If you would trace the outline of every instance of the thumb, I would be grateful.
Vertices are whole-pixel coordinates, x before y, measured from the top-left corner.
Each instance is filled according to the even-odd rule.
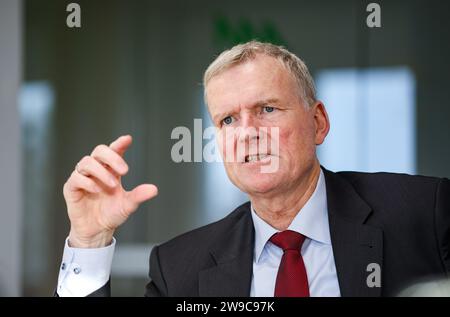
[[[136,187],[131,191],[126,192],[125,196],[126,200],[125,205],[125,209],[127,213],[131,213],[135,211],[140,204],[146,201],[155,197],[158,193],[158,189],[155,185],[151,184],[143,184]]]

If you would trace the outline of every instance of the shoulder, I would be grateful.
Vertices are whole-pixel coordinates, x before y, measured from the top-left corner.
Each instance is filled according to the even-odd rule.
[[[237,208],[224,218],[218,221],[180,235],[154,248],[150,257],[150,277],[154,280],[158,280],[158,276],[162,277],[169,296],[179,296],[189,294],[192,296],[198,296],[198,276],[200,272],[215,265],[215,261],[211,253],[214,248],[221,245],[233,237],[233,232],[240,231],[244,231],[251,225],[250,204],[246,203]]]
[[[177,253],[179,258],[184,256],[191,257],[194,250],[197,254],[203,251],[209,250],[210,248],[220,240],[227,236],[238,223],[245,218],[251,218],[250,213],[250,203],[246,202],[238,207],[225,217],[218,221],[184,233],[160,245],[159,248],[159,253]]]
[[[343,171],[335,173],[353,182],[356,181],[392,181],[407,183],[418,183],[422,184],[427,183],[434,183],[439,181],[443,178],[418,175],[413,175],[402,173],[376,172],[372,173],[365,172]]]
[[[338,172],[337,174],[345,179],[360,193],[368,193],[372,192],[377,194],[398,195],[414,195],[419,193],[424,194],[434,194],[436,191],[438,186],[443,182],[448,182],[448,179],[442,178],[406,174],[381,172],[375,173],[351,172]]]
[[[374,210],[376,214],[388,217],[401,217],[415,214],[419,220],[432,215],[438,201],[450,197],[449,189],[450,183],[448,179],[442,178],[394,173],[386,173],[338,172],[336,174],[350,184],[360,197],[364,199]]]

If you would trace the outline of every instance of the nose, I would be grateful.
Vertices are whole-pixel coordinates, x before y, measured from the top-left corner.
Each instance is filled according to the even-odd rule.
[[[259,126],[257,120],[251,114],[247,114],[241,117],[241,124],[239,127],[239,142],[248,142],[254,140],[259,140],[258,128]]]

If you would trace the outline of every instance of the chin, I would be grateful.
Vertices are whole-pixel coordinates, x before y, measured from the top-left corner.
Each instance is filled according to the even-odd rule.
[[[267,193],[279,188],[280,183],[276,174],[258,174],[244,179],[240,179],[239,184],[240,184],[239,188],[248,194],[262,194]]]

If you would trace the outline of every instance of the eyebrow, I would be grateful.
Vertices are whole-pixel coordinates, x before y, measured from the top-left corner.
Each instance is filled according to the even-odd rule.
[[[256,108],[264,106],[270,104],[278,104],[279,102],[280,101],[276,98],[267,98],[269,99],[260,100],[254,103],[249,107],[252,108]],[[234,112],[232,111],[228,112],[224,112],[217,114],[213,117],[213,121],[215,121],[220,118],[224,118],[227,116],[228,116]]]

